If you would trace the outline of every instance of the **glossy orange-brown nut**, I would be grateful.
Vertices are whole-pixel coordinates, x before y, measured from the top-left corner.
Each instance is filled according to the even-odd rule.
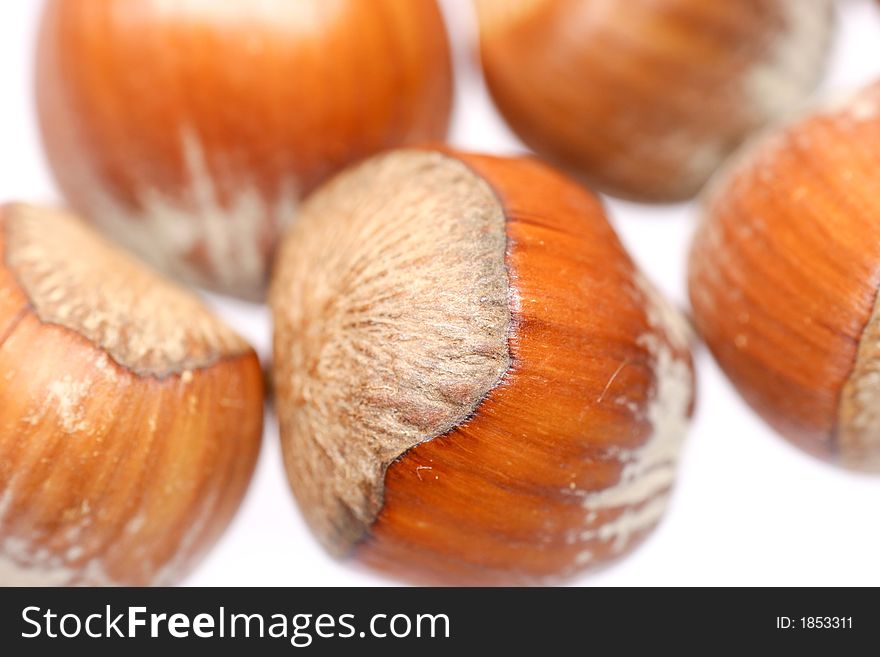
[[[787,112],[809,93],[822,71],[832,26],[831,0],[751,0],[745,1],[657,0],[476,0],[479,18],[482,62],[489,88],[503,116],[529,147],[607,193],[643,201],[674,201],[692,197],[734,147],[750,133]]]
[[[300,199],[340,167],[388,147],[444,137],[451,107],[451,68],[444,24],[433,0],[48,0],[40,36],[37,71],[37,100],[45,148],[59,185],[72,205],[105,232],[161,269],[191,283],[248,298],[262,298],[273,248],[283,227],[295,219]]]
[[[747,401],[778,431],[809,452],[857,469],[880,471],[880,330],[876,306],[880,272],[880,85],[874,85],[846,100],[819,109],[746,147],[710,187],[705,203],[705,215],[690,252],[689,286],[695,324],[720,364]]]
[[[146,269],[76,219],[59,211],[25,205],[0,207],[0,585],[138,585],[174,583],[186,574],[223,531],[241,500],[255,464],[262,426],[262,381],[259,363],[252,349],[203,307],[195,297]]]
[[[658,522],[672,487],[678,450],[691,412],[693,383],[686,331],[682,321],[638,271],[613,232],[596,197],[538,161],[416,149],[392,151],[346,171],[316,192],[282,245],[270,293],[275,325],[275,380],[283,450],[289,478],[306,518],[326,548],[413,581],[452,583],[536,583],[564,577],[627,551]]]

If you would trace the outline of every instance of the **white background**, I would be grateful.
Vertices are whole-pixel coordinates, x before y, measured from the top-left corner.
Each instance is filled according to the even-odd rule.
[[[682,458],[679,481],[663,524],[633,553],[602,571],[581,576],[572,583],[582,585],[880,585],[880,478],[849,473],[811,459],[775,436],[738,397],[703,349],[698,349],[698,411]],[[186,583],[194,585],[386,585],[390,580],[327,557],[308,532],[290,495],[282,469],[274,418],[269,417],[260,462],[251,488],[232,526]],[[32,58],[36,20],[41,4],[38,0],[0,1],[0,200],[58,201],[58,197],[42,154],[34,113],[32,87]],[[693,205],[651,207],[610,200],[611,218],[636,260],[678,304],[685,306],[685,253],[699,209]],[[457,146],[486,152],[511,153],[523,148],[499,120],[483,87],[470,51],[473,27],[468,0],[443,1],[454,39],[458,80],[457,101],[450,140]],[[880,8],[868,0],[838,0],[838,30],[828,77],[820,93],[843,91],[880,75]],[[264,358],[268,353],[270,329],[266,309],[212,298],[222,314],[257,346]]]

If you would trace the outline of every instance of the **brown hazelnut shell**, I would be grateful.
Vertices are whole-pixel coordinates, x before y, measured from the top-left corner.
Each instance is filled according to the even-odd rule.
[[[482,65],[489,88],[503,117],[530,148],[606,193],[642,201],[677,201],[692,197],[732,150],[747,136],[795,108],[813,88],[822,73],[833,24],[831,0],[751,0],[747,2],[708,2],[700,0],[477,0]]]
[[[260,1],[49,0],[40,31],[36,79],[37,103],[45,150],[56,178],[71,205],[100,229],[159,268],[187,282],[250,299],[264,296],[270,258],[281,230],[294,219],[301,198],[344,165],[386,148],[445,136],[452,96],[450,56],[442,18],[434,0],[276,0]]]
[[[392,151],[341,174],[314,194],[281,249],[270,297],[275,323],[275,377],[282,444],[290,481],[305,517],[327,549],[413,581],[451,583],[536,583],[558,579],[626,552],[657,523],[671,489],[677,453],[692,409],[693,375],[685,325],[638,271],[605,219],[604,209],[593,195],[554,170],[531,159],[507,159],[428,149]]]
[[[179,581],[217,539],[239,505],[255,465],[262,432],[262,376],[254,350],[206,310],[196,298],[140,265],[70,215],[51,209],[19,204],[0,207],[0,585],[129,585],[170,584]]]
[[[724,371],[749,404],[777,430],[806,451],[855,469],[880,471],[880,423],[877,418],[878,334],[876,302],[880,277],[880,204],[877,154],[880,150],[880,85],[874,84],[846,99],[819,107],[750,143],[713,182],[704,200],[704,217],[692,243],[689,266],[689,288],[695,325]]]

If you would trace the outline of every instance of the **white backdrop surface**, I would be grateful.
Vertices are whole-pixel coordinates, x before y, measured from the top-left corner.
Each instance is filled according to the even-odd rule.
[[[680,474],[670,508],[659,528],[632,554],[608,567],[575,579],[574,585],[880,585],[880,477],[852,474],[814,460],[780,440],[744,404],[703,349],[698,349],[698,408],[680,466]],[[395,582],[351,565],[338,563],[326,555],[311,536],[294,503],[283,474],[274,417],[267,420],[263,450],[251,489],[230,529],[186,583],[193,585],[383,585]],[[41,4],[38,0],[0,1],[0,200],[60,201],[41,151],[33,104],[32,66],[35,28]],[[654,281],[678,304],[685,306],[685,252],[699,209],[693,204],[654,207],[609,200],[611,218],[632,254]],[[475,69],[470,46],[474,28],[468,0],[442,0],[453,34],[458,78],[451,142],[458,147],[494,153],[521,152],[523,147],[499,119]],[[838,0],[838,32],[827,79],[819,93],[838,93],[880,76],[880,7],[869,0]],[[213,297],[210,302],[267,357],[270,343],[270,325],[266,309]]]

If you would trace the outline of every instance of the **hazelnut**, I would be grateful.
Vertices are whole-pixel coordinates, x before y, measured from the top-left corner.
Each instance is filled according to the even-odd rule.
[[[880,144],[880,84],[874,84],[842,102],[822,107],[749,144],[707,189],[704,219],[693,241],[689,265],[689,286],[695,324],[719,363],[741,394],[771,425],[804,450],[851,468],[880,471],[880,326],[876,304],[880,274],[880,171],[876,165]]]
[[[187,292],[153,274],[71,216],[55,210],[23,205],[0,207],[0,585],[129,585],[168,584],[179,580],[218,537],[239,504],[252,473],[260,442],[262,419],[262,389],[260,365],[254,351]]]
[[[528,146],[601,190],[616,195],[641,201],[675,201],[692,197],[738,143],[758,128],[778,118],[800,102],[814,86],[822,71],[833,23],[831,0],[755,0],[748,2],[690,0],[477,0],[482,60],[488,86],[503,116]]]
[[[221,0],[49,0],[38,43],[37,100],[45,150],[60,187],[71,204],[107,234],[160,269],[190,283],[250,299],[263,298],[271,254],[282,228],[295,218],[300,199],[330,175],[348,163],[393,146],[444,137],[451,107],[451,68],[444,23],[434,0]]]
[[[448,583],[535,583],[563,577],[627,551],[658,522],[672,488],[676,458],[692,407],[693,376],[686,331],[681,319],[637,270],[608,223],[596,197],[548,167],[530,159],[506,159],[425,149],[406,149],[383,154],[339,175],[309,198],[280,251],[269,297],[275,323],[274,373],[283,452],[289,479],[306,519],[326,548],[411,580]]]

